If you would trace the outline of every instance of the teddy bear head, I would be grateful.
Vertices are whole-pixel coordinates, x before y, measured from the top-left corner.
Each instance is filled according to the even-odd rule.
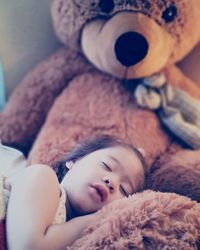
[[[54,0],[52,8],[52,13],[56,34],[63,43],[68,46],[83,53],[87,58],[91,62],[99,69],[112,75],[117,77],[130,79],[148,76],[159,71],[168,65],[176,62],[183,58],[200,40],[200,0],[194,0],[190,1],[186,0],[144,0],[89,0],[85,1],[79,0]]]

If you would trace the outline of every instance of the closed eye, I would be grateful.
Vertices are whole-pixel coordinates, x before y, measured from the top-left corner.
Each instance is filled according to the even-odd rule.
[[[120,185],[120,188],[119,188],[122,195],[128,197],[129,196],[125,189],[124,189],[122,185]]]
[[[130,196],[129,195],[126,191],[122,185],[120,185],[119,189],[122,195],[126,197]],[[112,172],[112,168],[106,163],[102,161],[102,166],[108,171]]]
[[[107,170],[111,172],[112,172],[112,170],[110,166],[104,162],[102,162],[103,167]]]

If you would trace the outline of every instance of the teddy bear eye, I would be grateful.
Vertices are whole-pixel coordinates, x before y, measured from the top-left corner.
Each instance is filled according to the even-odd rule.
[[[100,8],[102,12],[108,13],[111,12],[114,7],[114,3],[113,0],[100,0],[99,5]]]
[[[177,15],[177,8],[175,6],[171,6],[169,7],[163,12],[162,17],[165,21],[167,23],[169,23],[173,21]]]

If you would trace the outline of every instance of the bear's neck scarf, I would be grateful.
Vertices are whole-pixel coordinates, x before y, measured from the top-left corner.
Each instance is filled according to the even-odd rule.
[[[142,78],[142,83],[137,86],[134,93],[135,98],[137,103],[140,107],[158,111],[158,114],[161,120],[173,133],[193,149],[197,149],[200,148],[200,101],[194,98],[182,90],[178,89],[170,84],[163,73],[162,73],[146,78]]]

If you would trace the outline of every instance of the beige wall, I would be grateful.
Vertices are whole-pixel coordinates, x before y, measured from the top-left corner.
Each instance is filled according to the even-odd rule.
[[[9,96],[14,87],[19,83],[24,75],[39,62],[58,48],[58,43],[53,32],[50,14],[50,10],[51,0],[0,0],[0,59],[3,63],[5,74],[6,90],[7,96]],[[188,75],[200,84],[200,46],[199,45],[180,65],[186,73]]]
[[[53,33],[50,15],[50,10],[51,0],[0,0],[0,59],[3,63],[5,78],[7,96],[11,94],[12,89],[17,85],[29,69],[34,67],[37,63],[50,54],[59,46]]]

